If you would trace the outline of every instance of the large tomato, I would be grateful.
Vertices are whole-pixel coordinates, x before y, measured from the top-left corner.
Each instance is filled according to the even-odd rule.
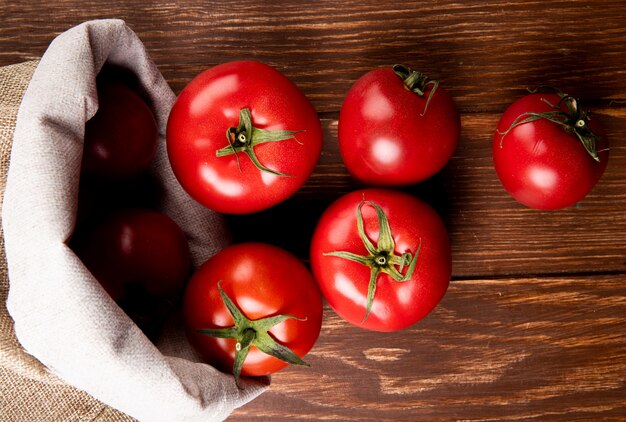
[[[575,204],[580,201],[589,193],[605,171],[609,157],[608,142],[596,121],[591,119],[581,108],[579,101],[572,97],[558,92],[528,94],[522,97],[509,106],[501,117],[494,135],[493,146],[493,158],[496,172],[503,186],[515,199],[531,208],[546,210],[561,209]]]
[[[188,284],[183,301],[183,311],[186,331],[191,343],[206,360],[224,371],[233,371],[238,383],[239,375],[256,376],[270,374],[290,364],[305,364],[301,359],[312,347],[320,334],[322,315],[322,298],[316,283],[308,269],[294,256],[282,249],[268,244],[250,242],[229,246],[211,258],[197,270]]]
[[[340,112],[338,133],[340,153],[349,172],[360,183],[379,186],[394,186],[409,185],[425,180],[441,170],[451,157],[457,145],[460,133],[460,117],[452,99],[442,87],[419,72],[413,72],[403,66],[375,69],[362,76],[351,88],[345,98]]]
[[[276,69],[256,61],[236,61],[222,64],[207,70],[192,80],[179,95],[170,113],[167,131],[168,154],[175,174],[183,187],[193,198],[210,209],[229,214],[243,214],[257,212],[277,204],[295,193],[309,177],[321,153],[322,133],[319,119],[314,108],[297,86]]]
[[[378,331],[396,331],[410,326],[431,312],[446,292],[451,274],[451,253],[446,228],[438,215],[429,205],[406,193],[383,189],[366,189],[349,193],[336,200],[323,214],[314,232],[311,247],[311,264],[313,272],[329,305],[344,319],[360,327]]]

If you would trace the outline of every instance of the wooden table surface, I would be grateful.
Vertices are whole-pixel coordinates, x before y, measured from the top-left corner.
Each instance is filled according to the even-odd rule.
[[[319,112],[325,135],[322,157],[312,177],[295,197],[271,210],[251,216],[228,218],[235,240],[261,240],[283,246],[306,259],[309,237],[321,212],[330,201],[355,188],[339,157],[336,135],[338,114],[345,93],[357,78],[372,68],[403,62],[439,80],[455,100],[462,114],[462,139],[449,164],[435,178],[407,190],[430,202],[446,221],[452,245],[453,275],[448,293],[433,313],[406,331],[385,334],[370,332],[346,324],[326,306],[321,336],[308,357],[312,368],[289,367],[273,376],[270,390],[232,415],[232,420],[495,420],[518,419],[547,420],[616,420],[626,418],[626,5],[623,0],[576,1],[352,1],[321,0],[308,4],[295,0],[265,1],[67,1],[0,1],[0,66],[40,57],[53,37],[72,26],[92,18],[121,17],[139,36],[176,94],[198,73],[218,63],[239,59],[256,59],[275,66],[300,86]],[[587,107],[605,127],[612,148],[607,171],[590,195],[577,206],[554,212],[533,211],[514,201],[502,188],[494,172],[491,156],[491,137],[502,110],[530,87],[550,84],[583,99]]]

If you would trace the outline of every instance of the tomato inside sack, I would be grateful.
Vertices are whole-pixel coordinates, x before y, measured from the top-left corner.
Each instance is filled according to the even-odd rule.
[[[599,161],[594,160],[573,132],[561,125],[543,118],[518,125],[509,130],[519,116],[525,116],[529,113],[546,113],[555,111],[551,104],[556,106],[562,98],[556,93],[537,93],[527,95],[517,100],[507,108],[501,117],[494,135],[493,148],[493,159],[496,172],[505,190],[521,203],[532,208],[546,210],[562,209],[576,204],[588,194],[600,179],[607,166],[609,154],[606,137],[595,120],[590,119],[587,123],[592,130],[600,136],[595,146]],[[564,112],[568,111],[564,104],[559,107]]]
[[[141,173],[149,164],[155,155],[158,139],[157,123],[151,110],[139,95],[129,87],[122,83],[111,80],[98,83],[98,109],[95,115],[87,121],[85,126],[82,173],[91,177],[96,177],[108,180],[120,180],[135,177]]]
[[[187,335],[194,348],[210,363],[226,372],[233,372],[237,340],[230,338],[216,338],[200,333],[199,329],[233,327],[234,320],[219,293],[218,283],[226,294],[247,318],[253,321],[278,315],[293,315],[299,319],[288,319],[273,326],[269,332],[273,339],[291,350],[298,356],[302,357],[312,348],[320,333],[322,314],[322,299],[317,285],[308,269],[294,256],[284,250],[271,245],[259,243],[242,243],[227,247],[211,258],[196,271],[186,289],[183,302],[183,313]],[[267,375],[288,366],[286,362],[263,352],[252,345],[243,364],[241,375],[254,376]]]
[[[321,153],[322,133],[318,116],[312,105],[296,85],[274,68],[255,61],[239,61],[221,64],[205,71],[192,80],[179,95],[170,113],[167,131],[168,154],[175,174],[185,190],[202,205],[219,212],[234,214],[245,214],[261,211],[287,199],[301,187],[310,175]],[[217,156],[219,150],[238,145],[239,137],[227,135],[227,131],[240,125],[242,110],[248,110],[253,127],[276,134],[282,131],[293,132],[279,141],[263,142],[249,148],[254,157],[243,151],[222,156]],[[258,166],[252,159],[258,160]],[[268,170],[259,169],[259,165]]]
[[[314,233],[311,246],[311,266],[315,277],[327,302],[342,318],[359,327],[379,331],[396,331],[412,325],[431,312],[443,297],[447,289],[451,274],[451,253],[446,229],[439,216],[429,205],[406,193],[382,189],[366,189],[348,193],[331,204],[321,217]],[[397,281],[384,272],[378,275],[370,313],[365,319],[371,269],[366,265],[336,256],[329,256],[330,251],[343,251],[362,256],[368,252],[359,234],[357,213],[360,203],[365,235],[375,245],[380,246],[380,223],[375,209],[371,204],[377,204],[386,216],[394,243],[394,253],[398,255],[410,252],[416,260],[414,271],[407,281]],[[406,275],[408,263],[401,272]]]
[[[366,73],[351,88],[345,98],[340,112],[338,134],[340,152],[347,169],[356,180],[362,184],[378,186],[398,186],[414,184],[432,176],[442,169],[455,151],[460,134],[460,116],[452,99],[441,86],[427,85],[422,96],[407,88],[402,78],[391,68],[381,68]]]
[[[190,256],[186,237],[176,223],[167,216],[156,211],[144,209],[128,209],[115,212],[83,228],[82,232],[77,233],[74,242],[74,249],[83,262],[114,300],[121,304],[131,299],[141,300],[153,298],[173,299],[181,294],[188,279],[190,270]]]

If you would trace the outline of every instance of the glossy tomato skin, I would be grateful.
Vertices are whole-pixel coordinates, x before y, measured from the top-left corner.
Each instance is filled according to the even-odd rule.
[[[233,368],[236,340],[215,338],[198,333],[197,329],[230,327],[235,323],[223,302],[218,290],[218,281],[223,290],[248,319],[254,320],[281,314],[289,314],[305,320],[288,319],[268,330],[275,340],[292,350],[297,356],[302,357],[312,348],[320,333],[322,317],[322,298],[316,283],[308,269],[294,256],[282,249],[268,244],[250,242],[229,246],[211,258],[197,270],[188,284],[183,301],[183,313],[187,335],[194,348],[209,362],[225,372],[231,372]],[[258,350],[252,345],[241,370],[241,375],[254,376],[268,375],[285,367],[287,363]]]
[[[342,318],[359,327],[377,331],[395,331],[403,329],[417,322],[431,312],[444,296],[451,276],[451,251],[446,229],[440,217],[429,205],[408,194],[394,190],[371,188],[351,192],[334,201],[322,215],[315,230],[311,245],[311,266],[315,277],[327,302]],[[335,256],[323,256],[330,251],[346,251],[361,255],[368,254],[357,231],[357,207],[362,200],[375,202],[382,208],[387,217],[395,243],[395,251],[399,254],[409,251],[414,254],[421,242],[416,268],[411,278],[404,282],[396,282],[388,274],[380,274],[370,315],[364,320],[370,272],[369,267]],[[377,242],[379,234],[378,221],[373,207],[364,205],[362,209],[365,231],[370,241]]]
[[[219,212],[231,214],[246,214],[260,211],[285,200],[299,189],[309,177],[321,153],[322,135],[320,121],[314,108],[298,87],[276,69],[257,61],[236,61],[218,65],[205,71],[192,80],[179,95],[173,107],[168,121],[167,136],[168,153],[174,172],[184,189],[195,199],[203,205]],[[293,139],[257,145],[254,149],[260,163],[270,169],[290,176],[279,176],[259,170],[244,153],[238,153],[239,163],[235,154],[216,158],[216,151],[229,145],[226,136],[227,129],[238,126],[240,109],[250,109],[253,125],[261,129],[298,131]]]
[[[345,97],[340,113],[338,134],[340,153],[347,168],[356,181],[364,185],[381,186],[403,186],[423,181],[440,171],[453,155],[460,135],[460,116],[452,99],[441,85],[437,87],[424,114],[431,87],[421,97],[406,88],[401,78],[390,68],[380,68],[368,72],[353,85]]]
[[[132,208],[114,211],[79,225],[70,243],[76,254],[113,299],[151,340],[156,341],[165,320],[179,302],[190,274],[190,255],[186,237],[177,224],[164,214],[148,209]]]
[[[109,80],[98,84],[98,109],[95,115],[86,122],[85,129],[82,171],[84,175],[110,180],[118,180],[129,179],[137,176],[148,166],[155,154],[158,140],[158,133],[157,124],[151,109],[136,92],[124,83]]]
[[[113,299],[120,302],[125,300],[130,292],[140,290],[145,294],[152,297],[173,298],[181,294],[190,275],[190,255],[186,236],[175,222],[167,216],[159,212],[146,209],[124,209],[107,216],[87,227],[76,236],[75,250],[84,263]]]
[[[542,119],[516,126],[505,135],[501,134],[511,126],[516,118],[524,113],[533,112],[539,113],[553,111],[548,103],[557,104],[561,98],[556,94],[548,93],[527,95],[517,100],[507,108],[501,117],[494,135],[493,146],[493,159],[496,172],[505,190],[518,201],[531,208],[543,210],[553,210],[565,208],[576,204],[588,194],[600,179],[606,168],[609,156],[608,143],[596,120],[590,120],[589,125],[602,139],[596,146],[600,162],[595,161],[574,134],[567,132],[561,125]],[[563,106],[562,111],[568,110]]]

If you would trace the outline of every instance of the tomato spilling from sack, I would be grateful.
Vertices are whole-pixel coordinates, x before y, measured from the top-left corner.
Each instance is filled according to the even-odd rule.
[[[183,303],[184,322],[190,342],[206,360],[224,371],[233,372],[239,386],[239,376],[258,376],[273,373],[290,364],[307,365],[301,358],[312,348],[320,333],[322,314],[322,299],[316,283],[309,271],[299,259],[282,249],[264,243],[240,243],[226,248],[211,258],[194,274],[187,287]]]

